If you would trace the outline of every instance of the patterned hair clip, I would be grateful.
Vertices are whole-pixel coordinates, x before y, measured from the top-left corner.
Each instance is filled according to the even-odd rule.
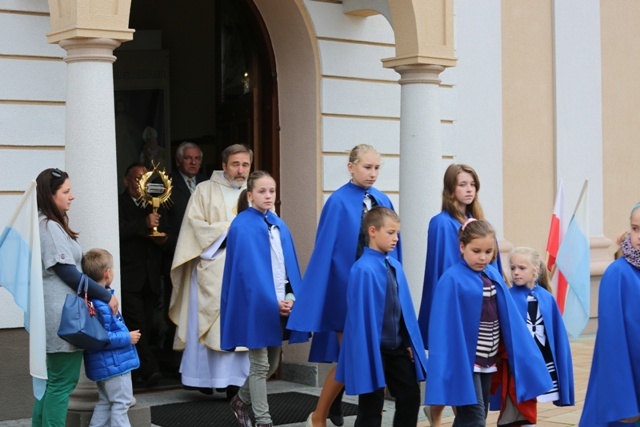
[[[463,224],[462,229],[464,231],[467,225],[471,223],[472,222],[477,221],[477,219],[473,218],[468,218],[466,222]]]

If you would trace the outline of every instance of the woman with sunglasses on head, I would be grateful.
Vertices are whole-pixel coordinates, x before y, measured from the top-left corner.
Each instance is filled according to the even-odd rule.
[[[78,233],[70,229],[67,213],[74,198],[72,193],[68,174],[58,169],[46,169],[40,173],[36,179],[43,282],[46,330],[47,373],[48,377],[44,394],[34,405],[32,426],[65,426],[69,397],[78,382],[83,354],[82,350],[63,340],[57,336],[63,306],[67,294],[75,294],[81,277],[81,262],[83,253],[78,241]],[[118,300],[105,288],[89,279],[89,297],[107,302],[115,314],[118,309]]]

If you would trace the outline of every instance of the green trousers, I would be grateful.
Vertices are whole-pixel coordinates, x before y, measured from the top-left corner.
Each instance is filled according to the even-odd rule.
[[[72,393],[78,383],[83,355],[82,351],[68,353],[47,353],[47,374],[48,378],[45,393],[41,400],[36,400],[34,406],[32,420],[32,427],[63,427],[65,426],[70,394]]]

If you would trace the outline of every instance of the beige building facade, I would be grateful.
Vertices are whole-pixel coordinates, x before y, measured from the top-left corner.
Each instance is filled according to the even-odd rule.
[[[469,164],[477,170],[481,180],[480,200],[490,221],[496,226],[504,261],[511,246],[529,245],[544,253],[557,184],[562,180],[568,217],[584,181],[588,179],[592,273],[592,317],[596,314],[598,279],[612,258],[614,237],[628,226],[629,209],[640,200],[636,136],[640,130],[640,81],[635,72],[640,61],[640,4],[632,0],[611,2],[592,0],[545,1],[403,0],[247,0],[247,5],[261,31],[261,39],[271,52],[273,77],[274,144],[264,148],[256,132],[252,146],[273,155],[281,200],[280,213],[293,232],[303,270],[311,253],[317,220],[324,200],[347,180],[347,150],[359,143],[373,144],[383,155],[383,167],[376,186],[390,195],[403,220],[405,265],[416,304],[420,301],[428,219],[440,210],[443,170],[452,162]],[[114,92],[123,89],[164,89],[167,154],[172,141],[223,135],[214,117],[224,114],[204,98],[219,76],[210,72],[217,57],[209,41],[220,0],[157,10],[144,1],[0,0],[0,224],[6,224],[28,182],[47,166],[69,170],[76,198],[70,216],[84,249],[100,245],[119,255],[117,232],[118,154]],[[0,359],[5,367],[0,373],[0,419],[24,418],[30,415],[30,382],[26,364],[27,345],[21,314],[6,291],[0,289]],[[285,357],[293,377],[312,383],[323,379],[306,360],[306,346],[287,349]],[[159,73],[141,67],[131,72],[117,68],[137,57],[166,58],[166,65]]]

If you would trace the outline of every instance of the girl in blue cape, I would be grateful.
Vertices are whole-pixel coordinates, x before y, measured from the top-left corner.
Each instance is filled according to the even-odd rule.
[[[553,382],[553,388],[534,399],[518,403],[515,396],[514,378],[509,375],[508,361],[504,359],[500,370],[501,398],[501,412],[498,422],[498,426],[521,425],[534,425],[537,421],[537,402],[553,402],[558,406],[571,406],[575,405],[572,357],[568,335],[556,302],[552,294],[545,263],[534,249],[523,247],[513,249],[510,258],[511,277],[513,285],[509,290],[519,312],[544,359]]]
[[[382,207],[374,207],[365,217],[363,225],[368,234],[369,242],[362,255],[351,268],[347,292],[347,314],[342,345],[335,379],[345,383],[346,394],[359,395],[358,410],[356,426],[381,426],[385,389],[386,386],[394,397],[396,407],[393,425],[400,427],[417,425],[420,402],[420,389],[417,382],[425,379],[427,362],[410,292],[401,264],[389,255],[399,241],[400,219],[393,210]]]
[[[422,296],[419,315],[419,323],[425,348],[428,349],[428,339],[429,321],[433,291],[438,281],[447,268],[459,262],[460,256],[458,233],[460,228],[468,218],[484,220],[484,214],[478,196],[480,185],[479,177],[473,168],[464,164],[451,164],[445,172],[443,180],[442,201],[442,212],[431,218],[428,228],[427,241],[427,254]],[[425,406],[425,413],[433,427],[439,427],[444,406]],[[502,273],[502,268],[499,256],[499,251],[495,251],[496,260],[491,264]]]
[[[296,309],[289,320],[289,327],[293,330],[315,332],[309,360],[316,362],[338,362],[339,345],[335,342],[342,339],[346,314],[346,291],[350,269],[364,248],[365,235],[362,226],[363,213],[378,205],[393,209],[393,205],[387,196],[373,187],[381,165],[379,153],[369,145],[361,144],[352,149],[349,156],[348,168],[352,178],[350,182],[335,191],[327,200],[322,210],[316,236],[315,246],[305,273],[301,289],[297,294]],[[335,380],[335,366],[327,376],[316,408],[307,421],[307,427],[324,426],[334,399],[339,405],[338,397],[344,385]],[[388,255],[400,260],[400,244]]]
[[[497,371],[498,351],[506,351],[511,375],[515,377],[516,397],[518,402],[534,398],[552,388],[552,382],[543,359],[530,336],[500,273],[490,265],[496,249],[495,232],[489,223],[481,220],[470,219],[460,228],[459,243],[462,259],[446,271],[439,280],[434,293],[429,326],[429,349],[428,370],[429,376],[425,400],[426,405],[447,405],[456,407],[454,426],[485,426],[489,407],[489,396],[492,377]]]
[[[278,368],[284,338],[291,343],[308,341],[308,334],[285,331],[287,319],[292,311],[295,299],[294,293],[300,286],[301,278],[292,237],[285,223],[272,211],[276,198],[276,184],[274,179],[265,171],[255,171],[248,177],[246,193],[242,192],[238,204],[239,211],[247,206],[247,199],[252,205],[237,215],[230,226],[226,241],[227,248],[221,295],[221,345],[224,350],[232,351],[237,347],[248,347],[250,368],[248,377],[236,396],[231,401],[231,407],[241,426],[253,426],[252,414],[255,418],[256,427],[273,427],[267,400],[266,380]]]
[[[630,219],[631,229],[621,243],[621,256],[607,268],[600,282],[598,309],[598,328],[596,336],[592,364],[583,411],[579,425],[593,427],[607,426],[608,427],[629,425],[640,420],[640,355],[640,317],[638,313],[638,307],[640,303],[640,203],[632,208]]]

